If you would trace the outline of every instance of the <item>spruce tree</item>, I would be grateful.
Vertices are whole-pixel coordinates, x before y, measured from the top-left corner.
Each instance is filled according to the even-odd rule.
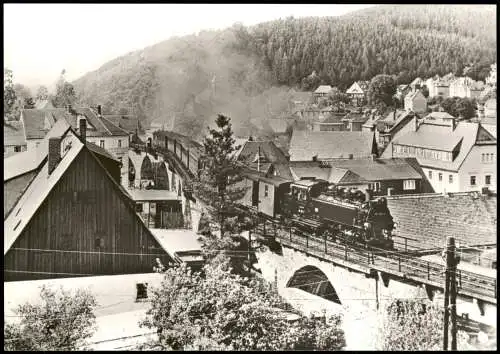
[[[209,129],[209,133],[204,140],[204,153],[202,157],[203,165],[198,179],[194,184],[196,195],[205,207],[212,222],[216,227],[215,233],[205,231],[202,237],[206,257],[213,257],[219,250],[232,251],[241,249],[239,234],[242,230],[244,217],[237,210],[236,205],[244,196],[247,188],[242,185],[241,166],[236,162],[235,153],[240,147],[236,146],[231,123],[229,117],[219,114],[216,120],[216,129]],[[238,266],[234,264],[235,272],[240,270]]]

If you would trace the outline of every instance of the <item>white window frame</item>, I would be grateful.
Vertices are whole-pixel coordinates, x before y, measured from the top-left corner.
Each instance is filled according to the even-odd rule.
[[[409,179],[411,180],[404,180],[403,183],[403,190],[415,190],[416,188],[416,183],[414,179]]]
[[[100,145],[98,145],[102,148],[105,148],[105,140],[100,140]]]
[[[264,196],[267,197],[268,197],[269,193],[269,190],[268,185],[264,185]]]
[[[442,182],[443,178],[443,174],[442,173],[438,173],[438,181],[441,182]]]

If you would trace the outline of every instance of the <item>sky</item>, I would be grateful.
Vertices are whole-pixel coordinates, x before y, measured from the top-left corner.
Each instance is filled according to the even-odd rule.
[[[108,61],[132,51],[138,50],[165,40],[173,36],[181,36],[204,30],[226,28],[237,22],[248,25],[290,16],[298,17],[315,16],[337,16],[374,5],[338,5],[252,4],[4,4],[4,66],[13,71],[14,81],[35,88],[39,85],[53,86],[64,68],[66,72],[66,79],[70,81],[78,78],[86,73],[97,69]]]

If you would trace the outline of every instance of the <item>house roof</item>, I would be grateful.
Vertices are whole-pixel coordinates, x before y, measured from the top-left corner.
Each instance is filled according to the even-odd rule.
[[[196,251],[201,251],[202,243],[198,240],[199,236],[195,232],[191,230],[179,229],[149,229],[155,238],[166,251],[167,249],[173,258],[177,252]]]
[[[399,138],[396,143],[399,145],[405,145],[425,148],[451,152],[459,143],[464,137],[456,135],[449,136],[447,140],[445,135],[440,132],[429,131],[424,134],[418,134],[409,133]]]
[[[348,120],[352,122],[360,123],[364,123],[370,118],[363,113],[351,112],[346,115],[345,116],[342,120]]]
[[[408,85],[413,86],[414,86],[418,84],[419,85],[423,83],[423,80],[419,77],[416,78]]]
[[[461,245],[476,245],[497,243],[497,200],[496,195],[492,196],[475,195],[474,193],[453,193],[448,196],[441,194],[425,194],[405,196],[395,196],[387,197],[388,207],[397,225],[396,234],[404,237],[408,237],[417,241],[408,241],[409,246],[415,248],[442,248],[445,244],[447,236],[453,236]]]
[[[35,109],[39,109],[54,108],[52,104],[49,100],[37,100],[34,107]]]
[[[357,93],[357,88],[362,89],[360,90],[364,92],[367,91],[369,86],[369,82],[367,81],[357,81],[353,83],[346,91],[347,94],[353,93]]]
[[[345,131],[337,132],[330,132],[298,130],[294,129],[291,140],[289,152],[291,161],[311,161],[314,155],[319,159],[344,158],[349,158],[350,153],[355,158],[362,158],[371,156],[374,140],[374,134],[371,132],[362,132],[358,131],[352,132]]]
[[[152,190],[140,189],[130,189],[127,191],[131,197],[132,201],[159,201],[178,200],[177,193],[172,191],[160,190],[156,190],[150,189]]]
[[[271,141],[246,141],[242,146],[237,156],[237,161],[246,163],[249,167],[257,164],[256,159],[260,147],[261,164],[262,162],[269,163],[286,163],[287,159],[283,152]]]
[[[409,93],[405,96],[405,101],[408,100],[412,100],[417,97],[420,96],[425,99],[425,97],[420,90],[416,90]]]
[[[129,115],[103,115],[104,118],[111,122],[116,126],[130,133],[135,133],[137,128],[139,133],[144,133],[144,129],[139,119],[136,117]]]
[[[323,93],[328,94],[333,88],[329,85],[321,85],[313,92],[316,93]]]
[[[50,175],[48,173],[48,163],[45,162],[36,176],[19,199],[10,213],[5,220],[4,225],[4,256],[27,225],[35,213],[60,179],[66,172],[70,166],[82,150],[86,149],[86,146],[71,128],[67,131],[70,132],[78,139],[74,139],[68,149],[64,151],[60,161]],[[123,198],[129,198],[129,196],[119,184],[110,176],[108,172],[94,154],[90,152],[91,156],[95,157],[97,163],[101,166],[111,182],[117,189]],[[16,213],[12,212],[17,209]]]
[[[495,140],[497,137],[497,130],[496,121],[495,124],[487,124],[484,122],[481,123],[482,127],[488,131],[491,135],[495,137]]]
[[[266,173],[256,171],[256,170],[248,168],[243,168],[242,171],[242,175],[252,180],[256,180],[271,184],[275,186],[279,186],[284,183],[290,182],[290,180],[289,179],[278,176],[267,176]]]
[[[456,128],[452,131],[450,125],[440,124],[423,120],[416,132],[409,132],[398,137],[396,136],[391,144],[397,144],[401,142],[407,144],[413,143],[420,147],[425,147],[448,151],[456,142],[461,141],[460,150],[458,154],[453,161],[446,161],[426,159],[417,156],[417,160],[421,166],[436,168],[451,171],[457,171],[465,159],[476,142],[481,133],[488,135],[488,132],[477,123],[473,123],[462,121],[458,122]],[[382,156],[385,158],[390,158],[392,153],[391,147],[387,147]],[[496,144],[496,139],[490,142]]]
[[[343,113],[337,113],[331,112],[327,114],[327,116],[323,120],[319,122],[314,122],[317,124],[345,124],[341,121],[346,117],[347,114]]]
[[[14,146],[26,145],[25,133],[24,132],[24,127],[21,121],[4,121],[4,146],[11,146],[16,145]]]
[[[395,158],[391,159],[377,159],[373,160],[369,159],[351,160],[333,160],[328,163],[333,167],[340,168],[351,171],[367,181],[397,180],[404,179],[421,179],[422,177],[405,158]]]
[[[76,130],[78,129],[78,121],[76,115],[68,112],[67,109],[59,108],[53,109],[26,109],[22,111],[22,119],[26,132],[26,137],[28,140],[33,139],[42,139],[54,124],[58,121],[62,119],[66,120],[71,127]],[[91,137],[112,136],[128,136],[128,133],[115,125],[106,119],[98,116],[91,108],[84,107],[82,108],[74,108],[73,111],[77,114],[85,116],[87,120],[87,136]]]
[[[436,119],[440,120],[445,119],[454,119],[455,117],[450,114],[446,112],[432,112],[430,113],[423,118],[426,119]]]

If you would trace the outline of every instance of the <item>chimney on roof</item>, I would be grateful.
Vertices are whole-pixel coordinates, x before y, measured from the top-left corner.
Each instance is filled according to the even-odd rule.
[[[50,175],[56,167],[59,162],[61,158],[61,138],[59,137],[51,137],[50,139],[49,137],[48,152],[48,174]]]
[[[393,120],[396,121],[396,108],[393,113]]]
[[[414,132],[418,131],[418,121],[417,116],[414,116],[413,118],[413,122]]]
[[[101,105],[98,105],[97,108],[97,112],[100,117],[102,114],[102,109]]]
[[[80,137],[82,138],[84,145],[86,141],[86,128],[87,128],[86,124],[86,120],[85,118],[81,118],[79,121],[79,129]]]

